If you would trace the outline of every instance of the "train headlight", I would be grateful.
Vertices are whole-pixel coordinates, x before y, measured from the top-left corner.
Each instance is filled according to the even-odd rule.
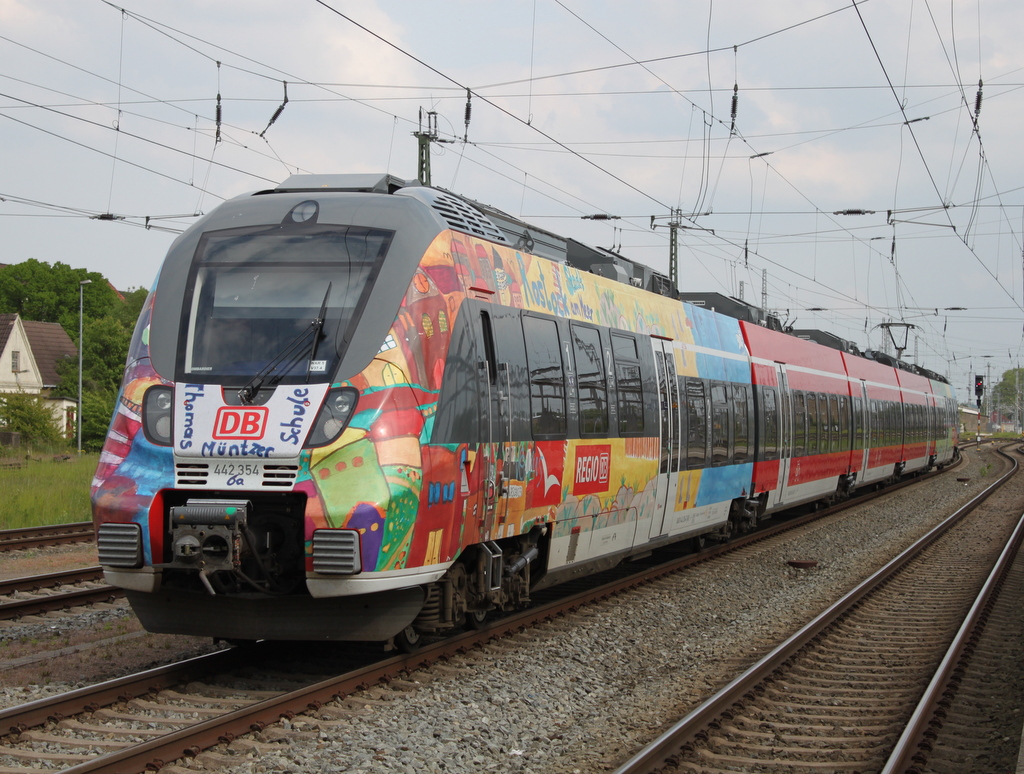
[[[153,386],[148,389],[143,398],[143,428],[145,436],[151,443],[161,446],[172,446],[173,414],[173,393],[171,387],[161,386]]]
[[[309,446],[316,447],[328,445],[338,438],[344,430],[353,414],[358,398],[358,393],[354,388],[346,387],[331,390],[328,394],[307,442]]]

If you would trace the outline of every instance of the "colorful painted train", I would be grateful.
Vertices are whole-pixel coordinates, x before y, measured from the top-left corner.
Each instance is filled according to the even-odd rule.
[[[108,582],[125,589],[136,613],[150,631],[207,635],[227,639],[391,640],[409,649],[423,633],[482,622],[489,611],[523,607],[532,591],[604,569],[678,540],[730,537],[780,509],[831,498],[950,462],[958,440],[954,392],[940,376],[817,334],[784,332],[760,311],[729,298],[681,298],[665,277],[608,250],[589,248],[448,192],[385,176],[315,175],[291,177],[277,188],[233,199],[200,220],[173,243],[136,327],[122,389],[91,492],[99,555]]]

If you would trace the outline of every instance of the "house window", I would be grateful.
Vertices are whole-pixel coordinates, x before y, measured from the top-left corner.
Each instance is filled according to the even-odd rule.
[[[16,374],[20,372],[20,351],[11,351],[11,366],[12,372]]]

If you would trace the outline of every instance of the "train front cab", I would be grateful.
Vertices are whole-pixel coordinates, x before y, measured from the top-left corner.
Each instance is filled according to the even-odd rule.
[[[395,499],[380,469],[370,425],[383,415],[381,428],[409,415],[393,411],[397,402],[408,404],[411,389],[387,346],[390,328],[424,253],[442,228],[432,211],[408,197],[333,192],[300,180],[297,188],[241,197],[206,216],[172,245],[135,331],[122,391],[93,486],[92,497],[101,561],[110,582],[124,588],[147,630],[241,639],[385,639],[408,623],[423,606],[423,588],[416,580],[440,576],[446,570],[402,566],[359,535],[355,519],[368,515],[330,487],[330,476],[371,483],[383,501],[365,500],[382,514]],[[384,377],[378,390],[364,380],[358,388],[350,381],[366,370]],[[361,574],[379,559],[385,572]],[[372,537],[384,521],[379,518],[365,529]],[[346,456],[355,442],[366,453]]]

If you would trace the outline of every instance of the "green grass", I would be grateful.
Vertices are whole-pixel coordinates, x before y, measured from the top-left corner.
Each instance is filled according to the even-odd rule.
[[[25,464],[19,469],[0,468],[0,529],[8,529],[91,520],[89,496],[90,484],[98,463],[99,453],[83,453],[80,457],[72,451],[72,458],[65,461],[54,461],[52,455],[30,454],[28,460],[23,453],[17,460]],[[4,457],[3,461],[9,461],[12,457]]]

